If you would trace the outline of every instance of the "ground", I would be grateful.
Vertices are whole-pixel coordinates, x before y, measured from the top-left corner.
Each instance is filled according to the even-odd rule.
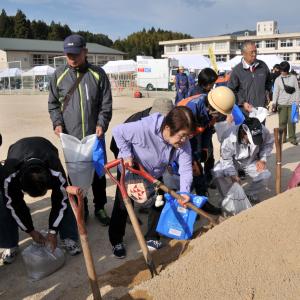
[[[35,282],[28,279],[21,255],[19,255],[15,263],[8,266],[0,266],[0,293],[1,299],[86,299],[91,294],[84,263],[83,255],[72,257],[68,256],[64,267],[45,279]],[[143,261],[139,258],[141,254],[131,226],[127,226],[125,241],[128,254],[126,260],[118,260],[112,256],[111,248],[108,238],[107,227],[103,227],[91,216],[87,226],[89,239],[94,259],[96,270],[104,299],[118,299],[117,292],[126,292],[129,287],[140,281],[135,276],[144,266]],[[47,138],[56,145],[62,155],[59,139],[54,135],[47,110],[47,95],[1,95],[0,100],[0,131],[3,137],[3,144],[0,150],[0,160],[5,159],[9,145],[23,137],[34,136],[42,136]],[[154,97],[162,96],[158,93],[153,93],[151,98],[136,99],[129,97],[114,97],[113,118],[106,137],[109,145],[111,137],[111,130],[113,126],[122,122],[133,113],[151,106]],[[49,194],[41,199],[25,199],[29,204],[36,229],[47,229],[48,216],[50,208]],[[299,160],[299,148],[285,143],[283,147],[282,184],[283,190],[286,190],[287,182]],[[179,256],[187,244],[172,242],[161,256],[163,267]],[[270,184],[268,192],[261,196],[265,199],[274,196],[275,176],[275,146],[273,152],[268,162],[268,166],[273,175]],[[108,202],[107,209],[110,214],[113,204],[115,187],[108,178]],[[278,126],[278,118],[276,114],[267,118],[267,126],[273,133],[273,128]],[[20,246],[21,250],[28,246],[31,241],[26,234],[20,231]],[[217,159],[219,151],[218,144],[215,140],[215,154]],[[108,160],[113,159],[112,154],[108,150]],[[114,269],[126,262],[128,263],[120,269]],[[173,98],[173,92],[163,94]],[[92,201],[90,202],[90,211],[93,212]],[[141,216],[145,226],[145,217]],[[168,252],[173,254],[168,258]],[[217,196],[212,193],[213,197]],[[148,273],[145,278],[149,277]]]

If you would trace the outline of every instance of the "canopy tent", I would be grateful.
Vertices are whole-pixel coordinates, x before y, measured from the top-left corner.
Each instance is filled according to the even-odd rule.
[[[55,71],[55,68],[52,67],[48,65],[45,65],[41,66],[36,66],[31,69],[28,71],[23,73],[22,75],[23,77],[30,76],[48,76],[52,75]]]
[[[17,68],[12,68],[8,69],[4,69],[4,70],[0,72],[0,78],[6,78],[15,77],[19,77],[21,76],[23,71],[21,69]]]
[[[133,60],[119,60],[115,61],[110,61],[105,64],[102,68],[104,69],[107,74],[120,73],[129,73],[136,72],[137,67],[137,63]]]
[[[188,69],[196,69],[200,70],[209,67],[211,67],[211,64],[210,59],[202,55],[196,54],[183,54],[181,55],[173,55],[169,58],[173,58],[177,60],[178,60],[180,66],[183,66]]]
[[[257,59],[264,61],[267,65],[269,69],[272,69],[275,64],[280,64],[281,61],[282,63],[282,59],[277,55],[259,55],[258,54]],[[241,62],[242,56],[240,55],[238,55],[229,60],[230,61],[218,63],[218,69],[221,70],[233,70],[231,69],[237,65],[237,64]]]

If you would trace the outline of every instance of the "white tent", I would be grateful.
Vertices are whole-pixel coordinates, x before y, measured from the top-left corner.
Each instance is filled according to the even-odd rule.
[[[259,55],[258,54],[257,59],[264,61],[267,65],[269,69],[272,69],[275,64],[280,64],[281,61],[282,63],[282,59],[277,55]],[[226,62],[224,62],[218,63],[218,69],[221,70],[221,69],[226,70],[230,70],[239,63],[241,62],[242,57],[243,56],[239,55]]]
[[[129,73],[136,72],[137,64],[134,60],[118,60],[116,61],[110,61],[105,64],[102,68],[104,69],[107,74],[118,73]]]
[[[28,76],[47,76],[51,75],[55,72],[55,68],[52,67],[48,65],[45,65],[41,66],[36,66],[31,69],[28,71],[23,73],[22,75],[23,77]]]
[[[18,68],[11,68],[9,69],[5,69],[2,71],[0,71],[0,78],[5,78],[16,77],[20,77],[22,74],[22,70]]]
[[[173,58],[179,61],[179,65],[182,66],[183,66],[188,69],[196,69],[200,70],[204,68],[211,67],[211,64],[210,59],[202,55],[196,54],[191,54],[185,55],[187,54],[183,54],[181,55],[173,55],[169,58]]]

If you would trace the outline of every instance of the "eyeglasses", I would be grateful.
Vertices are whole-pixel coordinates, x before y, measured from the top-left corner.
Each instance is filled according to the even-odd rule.
[[[180,141],[185,142],[187,140],[192,138],[194,136],[191,134],[186,134],[180,135],[182,134],[177,134],[175,135]]]

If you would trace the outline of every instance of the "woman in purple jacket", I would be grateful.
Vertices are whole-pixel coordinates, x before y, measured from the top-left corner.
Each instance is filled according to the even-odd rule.
[[[192,169],[191,149],[189,139],[195,130],[195,123],[193,115],[190,109],[186,107],[175,107],[168,113],[166,117],[158,113],[153,114],[138,121],[119,125],[113,129],[113,136],[119,149],[119,153],[118,157],[121,158],[130,165],[135,161],[141,164],[147,172],[157,179],[161,179],[163,174],[170,163],[175,161],[179,164],[180,184],[180,192],[190,192],[191,185],[193,180]],[[118,190],[116,197],[110,223],[109,232],[110,241],[113,247],[113,254],[118,258],[123,258],[127,255],[123,242],[123,237],[125,233],[127,214],[120,192]],[[154,206],[150,209],[148,224],[148,230],[146,234],[147,245],[151,251],[163,247],[155,230],[162,207],[158,208]],[[189,201],[188,196],[185,201]]]

